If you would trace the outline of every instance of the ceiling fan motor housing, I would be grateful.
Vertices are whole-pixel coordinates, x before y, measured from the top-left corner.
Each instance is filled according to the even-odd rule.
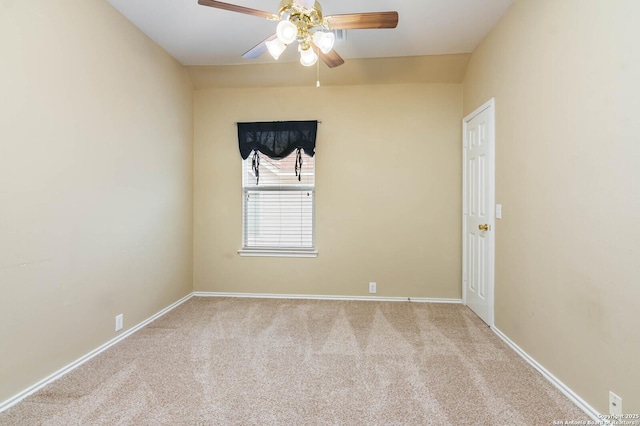
[[[322,6],[315,0],[313,8],[307,8],[300,5],[294,0],[282,0],[279,7],[278,16],[281,19],[288,19],[298,26],[298,22],[303,23],[307,28],[311,28],[324,25],[323,24]]]
[[[297,34],[296,39],[300,44],[301,50],[307,50],[311,47],[310,44],[312,38],[309,32],[310,29],[323,26],[322,6],[315,0],[313,8],[309,8],[305,7],[303,2],[294,0],[282,0],[279,7],[278,16],[281,20],[287,20],[297,27]]]

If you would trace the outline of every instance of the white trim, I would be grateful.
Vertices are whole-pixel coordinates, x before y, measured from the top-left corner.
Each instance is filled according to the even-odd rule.
[[[508,337],[497,328],[494,326],[491,327],[495,334],[499,337],[519,355],[529,364],[542,374],[546,379],[582,410],[598,424],[607,424],[598,411],[591,406],[561,381],[557,378],[522,349]]]
[[[191,293],[177,301],[111,340],[74,361],[57,371],[0,404],[0,412],[2,412],[51,383],[75,369],[97,355],[101,353],[147,325],[156,319],[160,317],[193,297],[193,293]]]
[[[491,97],[493,98],[490,99],[482,105],[466,116],[464,117],[463,121],[469,121],[477,115],[479,114],[486,109],[491,107],[495,109],[495,98]]]
[[[401,297],[360,296],[338,295],[319,295],[297,294],[282,294],[260,293],[244,293],[222,292],[194,292],[192,296],[199,297],[221,297],[244,298],[288,299],[332,300],[355,301],[367,301],[406,302],[435,303],[444,303],[461,304],[463,300],[459,299],[435,298]]]
[[[318,256],[318,252],[315,250],[293,249],[289,250],[279,249],[242,249],[238,250],[238,255],[245,257],[283,257],[306,258],[314,258]]]
[[[475,110],[463,118],[462,139],[462,146],[463,150],[462,161],[463,180],[462,197],[462,268],[462,303],[467,305],[467,295],[465,282],[467,261],[467,240],[466,236],[467,230],[467,194],[468,190],[467,185],[467,126],[469,121],[482,112],[489,109],[492,129],[492,141],[489,155],[492,166],[491,167],[489,181],[489,224],[491,232],[493,232],[492,239],[489,250],[488,269],[488,294],[489,311],[488,326],[493,327],[495,319],[494,307],[495,293],[495,244],[496,240],[495,229],[495,201],[496,197],[495,192],[495,174],[496,166],[495,155],[496,149],[495,98],[491,98],[486,102]]]

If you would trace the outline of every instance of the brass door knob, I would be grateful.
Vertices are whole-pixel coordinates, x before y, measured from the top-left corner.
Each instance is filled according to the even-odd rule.
[[[486,231],[490,230],[489,229],[489,225],[487,224],[483,224],[485,225],[479,225],[479,230]]]

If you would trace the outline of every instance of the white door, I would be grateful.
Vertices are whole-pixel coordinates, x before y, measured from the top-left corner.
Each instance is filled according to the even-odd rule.
[[[463,274],[463,301],[471,309],[489,326],[493,326],[494,246],[494,200],[495,196],[494,177],[495,148],[494,99],[491,100],[463,119]]]

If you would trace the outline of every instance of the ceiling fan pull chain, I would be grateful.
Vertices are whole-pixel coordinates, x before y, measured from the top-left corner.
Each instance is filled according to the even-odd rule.
[[[252,159],[252,170],[253,170],[256,177],[256,185],[258,185],[259,181],[259,169],[260,159],[258,150],[254,150],[254,153]]]
[[[301,181],[302,169],[303,161],[301,153],[301,148],[299,147],[298,146],[297,150],[295,166],[295,173],[298,178],[299,181]]]

